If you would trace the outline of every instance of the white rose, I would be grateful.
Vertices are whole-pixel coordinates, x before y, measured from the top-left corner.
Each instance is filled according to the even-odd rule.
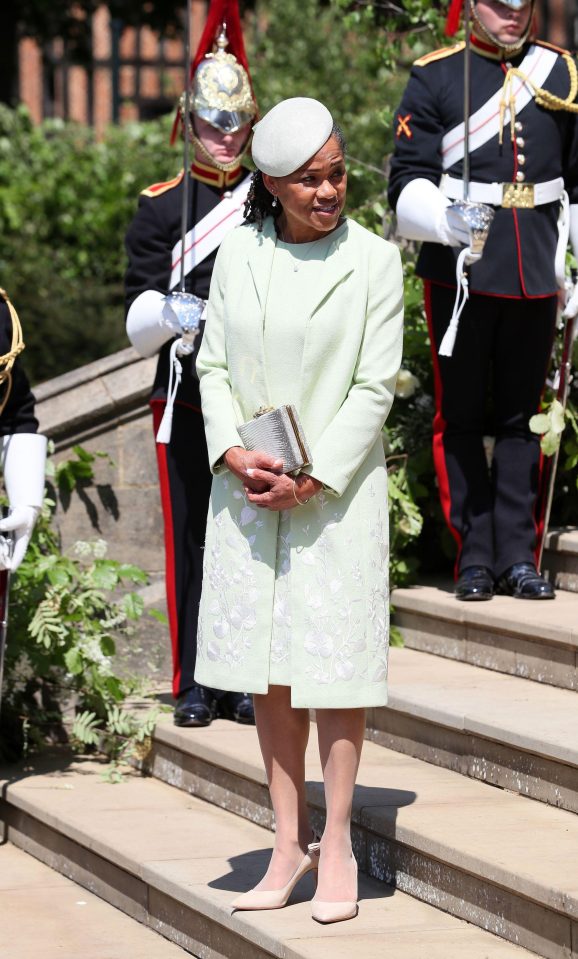
[[[396,397],[403,399],[409,399],[421,385],[419,379],[407,369],[401,368],[398,374],[395,390]]]

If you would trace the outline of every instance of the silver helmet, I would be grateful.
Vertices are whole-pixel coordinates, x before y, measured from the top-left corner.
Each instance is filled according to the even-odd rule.
[[[198,66],[193,79],[192,104],[192,112],[224,133],[233,133],[250,122],[256,114],[257,110],[247,72],[233,54],[227,53],[228,40],[225,25],[223,25],[216,40],[216,51],[208,53]]]

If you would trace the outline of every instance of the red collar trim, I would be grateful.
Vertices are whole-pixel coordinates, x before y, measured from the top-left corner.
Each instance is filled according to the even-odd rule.
[[[498,60],[504,59],[504,51],[496,45],[490,44],[480,38],[474,33],[472,31],[471,40],[472,48],[483,56]]]
[[[191,175],[196,179],[204,183],[218,188],[229,187],[235,184],[240,178],[243,172],[241,165],[239,165],[232,170],[228,171],[222,171],[214,167],[195,159],[191,166]]]

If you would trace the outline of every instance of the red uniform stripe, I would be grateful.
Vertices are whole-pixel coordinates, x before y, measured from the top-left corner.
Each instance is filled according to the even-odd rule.
[[[431,282],[426,280],[424,284],[424,290],[425,310],[431,345],[434,379],[435,406],[436,410],[433,425],[433,458],[438,480],[440,500],[445,520],[458,546],[458,552],[455,565],[455,574],[457,578],[462,548],[462,537],[458,530],[451,523],[451,492],[447,470],[443,440],[447,424],[443,416],[442,409],[443,386],[439,366],[439,359],[436,346],[433,328],[431,305]]]
[[[160,426],[166,403],[162,400],[152,400],[150,404],[153,416],[153,426],[158,467],[161,500],[164,522],[165,564],[165,579],[167,603],[173,662],[173,694],[175,698],[179,695],[181,678],[180,655],[178,643],[178,622],[176,592],[174,548],[174,527],[167,458],[167,444],[156,443],[156,435]]]

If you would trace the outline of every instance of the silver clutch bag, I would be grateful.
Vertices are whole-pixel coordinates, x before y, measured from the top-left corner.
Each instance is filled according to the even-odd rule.
[[[256,412],[253,419],[237,427],[240,436],[247,450],[259,450],[283,460],[283,473],[291,473],[311,464],[311,452],[308,445],[296,410],[293,405],[284,405],[277,408],[262,408]]]

